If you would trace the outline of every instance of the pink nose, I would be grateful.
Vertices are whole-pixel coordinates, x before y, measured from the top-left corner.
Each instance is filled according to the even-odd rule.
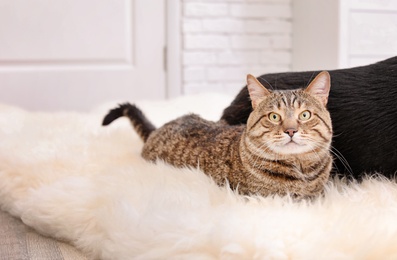
[[[295,128],[292,128],[285,130],[285,133],[289,135],[290,137],[294,137],[292,136],[299,130],[293,129]]]

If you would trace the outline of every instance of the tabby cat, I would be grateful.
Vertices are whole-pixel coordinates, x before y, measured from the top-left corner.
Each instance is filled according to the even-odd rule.
[[[327,107],[332,117],[333,129],[333,151],[336,155],[335,166],[333,172],[345,176],[353,177],[360,180],[367,174],[378,173],[390,178],[395,178],[397,174],[397,76],[397,56],[370,65],[329,71],[332,81],[332,86]],[[304,71],[302,72],[291,72],[268,74],[261,75],[258,79],[266,87],[270,86],[278,90],[300,88],[307,85],[311,78],[319,73],[319,71]],[[229,106],[225,109],[221,119],[231,125],[246,124],[252,109],[247,87],[244,87]]]
[[[330,116],[326,108],[330,86],[330,75],[325,71],[317,76],[306,89],[279,91],[269,91],[252,75],[247,76],[248,89],[253,110],[248,119],[247,125],[231,126],[222,121],[216,122],[207,121],[194,114],[186,115],[172,121],[157,129],[150,123],[136,106],[129,104],[123,104],[109,112],[102,124],[107,125],[121,116],[127,116],[144,142],[142,153],[143,158],[150,161],[155,161],[159,159],[178,167],[191,166],[200,168],[207,174],[219,185],[224,185],[227,180],[232,189],[236,189],[242,194],[256,194],[264,196],[273,194],[284,195],[289,194],[296,198],[306,198],[313,197],[321,193],[328,178],[332,167],[332,157],[330,153],[330,147],[332,136],[332,129]]]

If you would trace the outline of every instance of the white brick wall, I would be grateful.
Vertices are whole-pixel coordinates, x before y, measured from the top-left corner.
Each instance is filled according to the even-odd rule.
[[[190,94],[207,91],[222,92],[236,94],[245,84],[245,79],[247,72],[256,75],[281,71],[288,71],[291,67],[291,29],[292,25],[291,0],[182,0],[182,38],[183,42],[182,49],[183,62],[182,66],[183,84],[183,90],[185,94]]]

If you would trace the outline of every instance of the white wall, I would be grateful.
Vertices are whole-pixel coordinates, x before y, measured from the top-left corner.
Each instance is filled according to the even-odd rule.
[[[292,69],[297,71],[304,70],[310,70],[333,69],[365,65],[379,61],[397,55],[397,1],[363,0],[298,0],[293,2],[293,44]]]
[[[287,71],[291,69],[291,56],[292,42],[291,33],[292,21],[291,0],[285,0],[198,0],[182,0],[182,90],[183,94],[189,94],[207,91],[222,92],[236,94],[245,83],[246,74],[250,73],[257,76],[261,74],[282,71]]]
[[[314,70],[335,69],[340,67],[339,58],[340,47],[339,45],[340,37],[339,22],[340,24],[339,5],[339,1],[335,0],[300,0],[292,3],[293,16],[292,67],[294,71]]]

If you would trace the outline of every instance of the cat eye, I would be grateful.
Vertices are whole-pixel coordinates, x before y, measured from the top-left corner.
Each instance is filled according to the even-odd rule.
[[[273,112],[269,114],[269,119],[274,122],[279,122],[281,120],[281,116],[278,114]]]
[[[311,112],[307,110],[303,111],[301,114],[300,112],[299,119],[303,121],[307,120],[311,118]]]

